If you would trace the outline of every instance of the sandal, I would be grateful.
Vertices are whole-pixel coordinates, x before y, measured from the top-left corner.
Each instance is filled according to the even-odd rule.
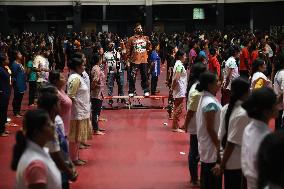
[[[105,135],[105,133],[100,131],[96,131],[95,133],[94,131],[94,135]]]
[[[76,166],[84,166],[86,163],[82,161],[81,162],[78,158],[78,160],[73,161],[73,164]]]
[[[88,161],[80,159],[77,159],[80,161],[86,164]]]
[[[86,147],[90,147],[92,145],[85,143],[81,143],[82,145]]]
[[[8,137],[10,135],[6,132],[4,132],[0,134],[0,137]]]
[[[87,146],[84,146],[82,143],[79,147],[79,149],[87,149]]]

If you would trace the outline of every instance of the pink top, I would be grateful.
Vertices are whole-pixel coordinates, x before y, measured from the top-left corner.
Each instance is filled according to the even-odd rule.
[[[71,113],[72,101],[64,91],[64,90],[60,89],[62,90],[58,90],[59,97],[60,101],[60,105],[61,107],[59,113],[62,119],[64,124],[64,128],[66,136],[68,136],[69,127],[70,123]]]
[[[43,162],[39,160],[34,160],[36,161],[33,161],[29,164],[24,173],[25,183],[26,187],[27,186],[34,184],[47,184],[48,181],[47,176],[47,168]]]

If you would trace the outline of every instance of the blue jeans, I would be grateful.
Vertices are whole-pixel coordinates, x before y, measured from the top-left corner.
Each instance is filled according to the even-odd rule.
[[[190,134],[190,145],[188,159],[189,170],[192,182],[197,182],[198,180],[198,165],[199,159],[198,144],[197,135],[193,134]]]
[[[120,96],[124,96],[123,85],[124,87],[124,71],[116,73],[108,73],[107,78],[108,92],[108,96],[112,96],[113,94],[114,81],[116,80],[118,87],[118,95]]]

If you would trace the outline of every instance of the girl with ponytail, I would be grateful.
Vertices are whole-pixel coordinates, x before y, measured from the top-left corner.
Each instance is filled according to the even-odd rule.
[[[199,85],[196,87],[198,91],[202,92],[199,103],[196,113],[196,125],[197,131],[198,149],[200,157],[201,166],[200,181],[200,189],[222,189],[222,177],[214,175],[212,171],[215,165],[219,162],[220,158],[220,145],[217,134],[219,126],[220,120],[221,105],[216,97],[216,93],[220,90],[220,84],[216,75],[209,72],[205,72],[200,75],[199,81]]]
[[[54,128],[47,112],[38,108],[37,110],[31,110],[26,113],[24,117],[23,124],[23,131],[18,131],[16,135],[16,144],[14,145],[12,162],[11,163],[11,169],[16,171],[16,189],[61,189],[61,175],[57,167],[51,158],[48,153],[44,148],[47,142],[54,139]]]
[[[196,121],[196,112],[198,107],[199,101],[201,94],[196,88],[198,86],[199,82],[199,76],[207,70],[206,65],[205,65],[201,63],[195,63],[191,68],[191,74],[188,83],[188,91],[187,112],[184,127],[189,133],[190,135],[190,145],[189,149],[188,160],[189,170],[191,178],[190,185],[192,187],[199,187],[198,174],[198,164],[199,158],[198,147]]]
[[[240,77],[232,81],[231,88],[231,93],[229,103],[222,108],[220,118],[221,122],[219,128],[218,137],[224,150],[224,154],[222,159],[220,163],[215,166],[214,171],[216,175],[221,175],[224,171],[225,189],[240,189],[242,185],[242,176],[241,163],[240,161],[241,155],[242,137],[245,127],[249,124],[250,120],[245,110],[241,106],[242,102],[247,98],[250,90],[250,85],[248,81]]]

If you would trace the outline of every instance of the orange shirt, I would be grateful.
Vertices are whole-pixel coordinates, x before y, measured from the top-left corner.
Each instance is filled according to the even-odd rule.
[[[211,55],[209,58],[209,71],[211,71],[213,73],[217,73],[218,78],[220,78],[220,64],[217,58],[217,56],[212,57]]]
[[[251,58],[250,63],[252,64],[255,59],[257,59],[258,55],[258,50],[254,50],[251,54]]]
[[[244,47],[241,52],[240,59],[240,70],[248,70],[250,67],[250,63],[249,59],[250,57],[249,52],[247,48],[248,47]],[[246,65],[245,61],[247,61],[248,65]]]
[[[127,45],[127,56],[128,60],[132,63],[138,64],[143,63],[147,63],[148,55],[148,51],[150,48],[151,44],[148,37],[147,36],[139,35],[135,35],[130,38],[129,39]]]

